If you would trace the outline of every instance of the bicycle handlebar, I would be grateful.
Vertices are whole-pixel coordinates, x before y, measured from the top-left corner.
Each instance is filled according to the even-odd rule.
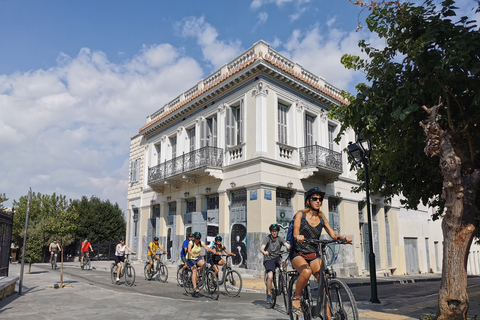
[[[332,240],[324,239],[305,239],[306,244],[307,243],[316,244],[320,245],[325,246],[329,244],[335,243],[336,244],[350,244],[352,243],[347,243],[347,241],[348,240],[339,238],[337,239],[330,239]]]

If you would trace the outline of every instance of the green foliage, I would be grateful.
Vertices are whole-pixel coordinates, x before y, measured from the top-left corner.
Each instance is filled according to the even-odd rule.
[[[39,232],[38,228],[29,228],[27,238],[27,242],[25,254],[25,261],[30,264],[41,261],[42,255],[42,250],[44,246],[45,241],[43,237],[41,232]]]
[[[70,244],[81,241],[87,236],[91,243],[111,241],[125,234],[126,224],[122,212],[117,203],[113,205],[108,201],[103,201],[94,196],[89,199],[85,196],[80,200],[67,201],[65,196],[53,194],[45,195],[33,192],[29,212],[29,224],[27,238],[26,257],[30,263],[40,261],[44,252],[54,237],[58,238],[63,249]],[[16,208],[13,225],[12,240],[18,247],[23,248],[23,242],[28,196],[22,196],[19,200],[13,202]]]
[[[426,136],[419,123],[428,117],[422,106],[430,107],[442,99],[444,105],[439,112],[437,121],[451,137],[456,151],[462,161],[462,174],[468,174],[480,168],[480,60],[478,54],[480,50],[480,34],[476,25],[462,17],[452,22],[456,9],[452,0],[442,1],[442,7],[437,9],[432,1],[428,0],[421,6],[408,3],[380,6],[373,9],[366,21],[369,29],[385,40],[385,48],[376,48],[364,41],[359,42],[360,49],[368,55],[368,59],[362,59],[358,56],[346,55],[341,60],[347,68],[363,71],[369,84],[361,83],[357,85],[356,97],[345,95],[352,103],[331,109],[331,116],[342,121],[342,134],[348,127],[362,130],[362,137],[372,140],[371,191],[387,198],[400,194],[404,195],[406,208],[417,208],[419,203],[438,206],[437,218],[445,205],[441,197],[443,179],[441,175],[438,158],[432,158],[425,155]],[[359,181],[364,178],[361,170],[358,174]]]
[[[106,242],[118,239],[120,236],[125,235],[126,229],[126,223],[122,212],[117,203],[111,204],[109,200],[103,201],[97,197],[93,196],[89,199],[84,195],[81,200],[72,200],[72,206],[76,208],[78,215],[77,223],[78,227],[76,238],[77,241],[82,241],[86,236],[91,243]]]
[[[0,209],[4,208],[3,204],[2,203],[8,200],[8,199],[5,194],[6,193],[1,194],[0,192]]]

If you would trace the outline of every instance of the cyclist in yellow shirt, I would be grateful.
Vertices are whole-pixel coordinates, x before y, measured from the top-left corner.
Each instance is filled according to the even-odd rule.
[[[149,245],[148,254],[148,258],[150,263],[148,271],[148,273],[151,273],[151,269],[153,265],[155,259],[159,260],[160,257],[156,255],[156,253],[159,248],[166,254],[167,254],[167,250],[166,252],[159,243],[159,239],[158,237],[154,237],[153,242],[152,241]]]

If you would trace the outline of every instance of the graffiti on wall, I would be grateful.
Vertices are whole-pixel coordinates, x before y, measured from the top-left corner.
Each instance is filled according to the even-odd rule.
[[[247,233],[247,229],[245,224],[232,224],[230,233],[231,237],[231,252],[237,255],[232,258],[233,264],[242,268],[247,268],[247,251],[246,247]]]

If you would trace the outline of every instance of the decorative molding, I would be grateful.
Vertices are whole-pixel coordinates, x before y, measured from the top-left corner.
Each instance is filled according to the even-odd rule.
[[[228,104],[226,103],[222,103],[224,104],[220,104],[217,109],[219,113],[223,115],[225,113],[226,109],[228,106]]]
[[[252,96],[256,96],[261,94],[266,95],[268,95],[268,86],[261,81],[258,82],[258,83],[254,88],[252,92]]]
[[[318,172],[318,168],[304,168],[300,170],[300,179],[307,179],[312,176],[317,172]]]
[[[295,103],[297,112],[303,112],[304,108],[305,110],[305,106],[303,102],[303,101],[295,100]]]
[[[209,176],[211,176],[217,179],[223,180],[223,171],[218,169],[207,168],[209,169],[205,169],[205,172],[209,174]]]
[[[179,189],[179,182],[177,181],[170,180],[172,181],[165,180],[167,181],[164,181],[164,183],[167,187],[177,190]]]
[[[198,177],[195,175],[183,175],[182,178],[185,181],[192,184],[197,184]]]
[[[321,118],[322,122],[326,122],[327,118],[327,112],[325,110],[321,109],[319,114],[320,116],[320,120]]]

